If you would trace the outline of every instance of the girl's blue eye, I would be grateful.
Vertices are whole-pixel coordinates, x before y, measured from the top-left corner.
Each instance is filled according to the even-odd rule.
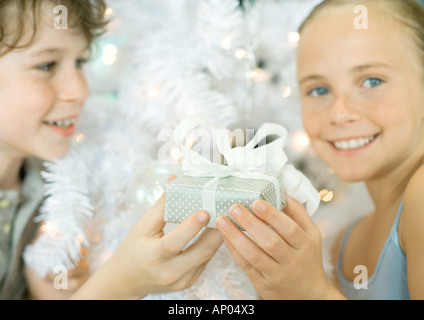
[[[380,86],[383,82],[383,80],[376,78],[368,78],[370,79],[366,79],[363,83],[364,88],[374,88]]]
[[[86,59],[78,59],[75,63],[76,68],[80,69],[81,68],[89,61]]]
[[[48,62],[50,63],[43,64],[37,67],[37,69],[38,69],[45,72],[49,72],[53,71],[53,70],[57,64],[55,63],[57,62]]]
[[[320,97],[325,95],[329,93],[329,90],[323,87],[319,87],[310,91],[308,94],[309,95],[313,97]]]

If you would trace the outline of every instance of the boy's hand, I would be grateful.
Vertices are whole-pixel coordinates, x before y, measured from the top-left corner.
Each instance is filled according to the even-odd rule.
[[[89,265],[84,258],[85,256],[85,249],[82,249],[82,255],[83,257],[77,266],[71,270],[61,270],[58,274],[52,273],[43,278],[38,275],[35,271],[28,266],[25,266],[25,274],[28,286],[28,298],[36,300],[62,300],[67,299],[73,294],[87,281],[90,276],[90,270]]]
[[[209,261],[222,244],[222,238],[217,230],[206,229],[192,245],[183,251],[186,246],[202,229],[209,222],[209,215],[205,212],[198,212],[192,215],[165,235],[163,229],[165,225],[163,218],[165,196],[162,197],[152,209],[140,220],[130,234],[123,242],[117,252],[115,261],[121,261],[130,271],[128,285],[133,287],[134,295],[141,294],[142,296],[152,293],[176,291],[184,289],[193,285]]]
[[[139,299],[149,294],[177,291],[187,288],[193,285],[209,261],[223,243],[221,234],[217,230],[205,229],[193,244],[184,249],[189,243],[207,224],[209,220],[209,215],[202,211],[195,213],[165,235],[163,231],[165,225],[164,216],[165,193],[151,209],[138,222],[108,261],[99,269],[73,298],[78,299]]]

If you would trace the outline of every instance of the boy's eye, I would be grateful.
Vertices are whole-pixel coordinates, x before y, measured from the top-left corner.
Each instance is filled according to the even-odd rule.
[[[37,69],[41,70],[42,71],[49,72],[53,71],[53,70],[57,64],[55,63],[57,62],[48,62],[50,63],[46,63],[38,66]]]
[[[364,88],[372,88],[380,86],[383,82],[384,81],[378,78],[368,78],[370,79],[366,79],[363,83]]]
[[[319,87],[314,89],[310,91],[309,91],[308,95],[312,96],[313,97],[320,97],[325,95],[329,93],[329,90],[323,87]]]

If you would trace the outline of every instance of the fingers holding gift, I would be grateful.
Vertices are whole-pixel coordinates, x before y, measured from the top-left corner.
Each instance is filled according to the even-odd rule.
[[[284,241],[292,247],[296,249],[302,249],[306,244],[305,239],[306,241],[307,236],[302,228],[292,219],[277,209],[269,203],[265,201],[261,200],[256,200],[253,204],[252,208],[255,213],[257,217],[273,228]],[[299,204],[302,208],[304,210],[303,206]]]
[[[220,216],[216,221],[217,227],[222,234],[228,247],[229,242],[231,244],[231,248],[236,249],[237,254],[240,265],[243,269],[249,269],[249,264],[255,268],[265,273],[271,271],[274,265],[278,264],[277,259],[283,259],[285,250],[278,250],[279,246],[278,245],[274,246],[270,245],[272,241],[257,241],[252,235],[252,239],[242,232],[231,220],[224,216]],[[283,244],[283,240],[280,240],[279,245]],[[273,232],[269,227],[267,230]],[[240,259],[241,256],[244,259]]]
[[[195,241],[186,249],[180,255],[181,259],[186,259],[185,263],[181,262],[181,264],[196,265],[202,264],[207,262],[214,256],[216,252],[221,246],[223,242],[222,236],[218,230],[214,229],[205,229]]]
[[[307,296],[311,290],[309,286],[317,280],[321,281],[326,278],[322,270],[321,246],[307,234],[289,217],[266,202],[256,202],[266,205],[260,210],[255,206],[255,214],[240,205],[235,205],[242,211],[231,216],[237,223],[245,229],[247,234],[242,231],[228,217],[220,217],[215,221],[219,231],[223,234],[225,243],[236,261],[246,274],[261,296],[266,299],[298,297]]]
[[[197,240],[186,249],[173,257],[169,265],[170,269],[166,277],[167,281],[173,284],[174,289],[182,290],[183,289],[192,286],[196,280],[209,262],[223,243],[222,236],[217,230],[206,229],[195,239]]]
[[[224,240],[225,244],[237,263],[242,269],[249,278],[260,279],[265,278],[265,276],[257,269],[246,259],[244,258],[242,254],[239,253],[237,249],[229,240],[224,238]],[[251,257],[249,260],[254,261],[258,260],[259,256],[255,257]],[[260,252],[256,252],[256,254],[260,254]]]
[[[179,254],[186,246],[202,229],[209,221],[209,214],[204,211],[200,211],[195,213],[190,216],[180,224],[163,236],[162,240],[163,246],[163,251],[166,255],[173,256]]]
[[[257,200],[254,204],[253,208],[254,214],[242,205],[236,205],[230,208],[230,216],[241,226],[242,226],[255,241],[261,247],[278,261],[280,257],[290,253],[289,251],[293,249],[301,249],[305,244],[306,236],[302,229],[292,220],[270,204],[261,200]]]
[[[288,196],[286,198],[287,203],[285,208],[282,210],[294,221],[307,233],[311,235],[314,234],[317,230],[316,226],[302,204]]]

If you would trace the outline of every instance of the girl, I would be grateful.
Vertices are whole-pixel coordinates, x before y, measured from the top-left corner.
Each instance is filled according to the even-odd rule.
[[[24,247],[33,239],[38,226],[32,221],[43,198],[43,182],[40,176],[41,161],[49,161],[64,156],[70,146],[75,126],[88,94],[88,90],[82,67],[87,58],[92,40],[105,28],[104,14],[106,7],[103,0],[88,1],[84,0],[49,1],[41,0],[0,0],[0,299],[20,299],[26,290],[21,254]],[[162,233],[164,197],[141,219],[116,252],[75,294],[73,298],[139,299],[150,293],[180,290],[192,285],[222,242],[220,234],[211,230],[206,232],[188,249],[182,252],[187,243],[207,224],[209,217],[204,211],[196,213],[167,235]],[[48,280],[38,279],[29,269],[27,273],[33,296],[39,298],[47,297],[40,283]],[[58,28],[55,11],[56,5],[65,5],[68,11],[69,29]],[[85,279],[78,270],[68,284],[75,283],[75,291]],[[53,288],[53,278],[48,284]]]
[[[326,0],[316,7],[300,28],[301,38],[298,49],[298,73],[304,126],[317,153],[333,168],[342,179],[349,182],[364,181],[374,203],[374,211],[344,230],[334,248],[334,262],[337,266],[335,281],[331,283],[325,276],[321,259],[321,239],[319,231],[300,204],[290,199],[283,215],[267,203],[257,200],[253,207],[257,218],[241,205],[234,205],[230,210],[233,218],[246,229],[254,241],[247,237],[227,218],[221,218],[217,223],[227,245],[235,258],[264,299],[424,299],[424,232],[424,200],[422,194],[424,180],[424,10],[413,0]],[[358,13],[367,14],[360,19],[368,19],[368,25],[363,28],[358,27]]]

